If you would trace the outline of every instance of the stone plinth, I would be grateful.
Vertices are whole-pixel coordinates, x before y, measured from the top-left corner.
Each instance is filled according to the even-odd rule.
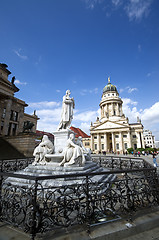
[[[59,154],[62,153],[63,150],[66,146],[67,141],[71,133],[75,134],[72,130],[68,129],[65,129],[61,130],[53,132],[55,141],[54,140],[55,154]]]
[[[38,164],[35,166],[31,165],[31,164],[23,170],[17,172],[15,173],[20,174],[34,176],[46,176],[65,175],[65,174],[69,177],[63,177],[51,180],[47,179],[48,180],[39,181],[39,182],[44,188],[51,187],[58,187],[71,186],[75,184],[82,184],[85,178],[86,177],[78,176],[78,174],[82,173],[82,174],[103,172],[103,171],[108,169],[104,169],[101,167],[99,167],[97,163],[91,161],[87,161],[85,165],[81,167],[78,165],[74,165],[66,167],[59,166],[59,163],[51,161],[45,165],[42,165]],[[106,190],[107,186],[107,183],[113,181],[116,177],[116,175],[107,173],[109,174],[107,174],[90,176],[89,179],[92,183],[96,183],[94,186],[95,189],[98,182],[98,187],[103,184],[106,185],[102,188],[101,186],[101,192]],[[6,182],[10,182],[14,185],[29,187],[33,184],[35,184],[33,180],[22,179],[10,177],[6,179]],[[72,177],[71,174],[77,174],[76,176]]]

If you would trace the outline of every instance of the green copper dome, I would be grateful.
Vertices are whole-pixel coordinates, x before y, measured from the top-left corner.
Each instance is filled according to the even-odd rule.
[[[110,78],[108,78],[108,83],[103,89],[103,93],[111,91],[116,91],[117,92],[116,86],[111,84],[110,82]]]

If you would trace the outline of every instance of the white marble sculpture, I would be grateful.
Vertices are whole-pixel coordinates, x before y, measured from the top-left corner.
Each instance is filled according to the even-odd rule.
[[[73,118],[73,110],[75,105],[74,103],[74,99],[69,97],[71,93],[69,89],[68,91],[67,89],[65,97],[64,95],[63,97],[63,101],[62,108],[61,120],[57,129],[58,131],[64,129],[68,129],[71,124],[71,122]]]
[[[83,145],[82,140],[82,136],[79,136],[77,139],[76,144],[80,146],[82,149],[85,156],[86,160],[89,160],[87,161],[91,160],[91,150],[89,148],[85,148]]]
[[[75,144],[74,135],[75,134],[71,133],[69,139],[68,138],[67,143],[63,153],[64,153],[64,157],[62,161],[59,165],[65,167],[70,165],[77,164],[81,166],[83,166],[85,163],[85,157],[83,151],[83,150],[79,145]]]
[[[45,156],[46,154],[50,154],[53,153],[54,149],[54,147],[52,143],[49,139],[47,135],[44,135],[41,142],[34,150],[33,155],[35,158],[34,163],[33,161],[32,165],[36,165],[38,163],[42,165],[45,165],[47,162]]]

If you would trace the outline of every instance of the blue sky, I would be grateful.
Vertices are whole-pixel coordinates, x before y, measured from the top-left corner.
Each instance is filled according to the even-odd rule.
[[[159,141],[159,37],[159,0],[51,0],[29,0],[25,1],[17,0],[6,0],[1,2],[0,27],[1,32],[0,43],[1,63],[6,63],[9,69],[12,73],[10,80],[15,74],[16,80],[16,85],[21,89],[15,96],[26,101],[30,105],[26,109],[27,113],[32,114],[35,108],[39,117],[38,129],[52,132],[56,129],[60,119],[62,98],[68,88],[71,90],[71,95],[75,100],[75,106],[74,117],[72,125],[81,129],[89,133],[90,121],[94,122],[99,114],[99,105],[101,98],[102,90],[107,83],[107,78],[110,76],[112,84],[116,85],[120,95],[123,100],[123,110],[125,114],[130,120],[130,122],[136,122],[137,115],[140,117],[145,128],[151,130]]]

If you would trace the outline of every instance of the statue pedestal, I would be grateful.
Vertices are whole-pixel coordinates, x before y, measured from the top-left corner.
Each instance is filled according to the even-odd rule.
[[[68,129],[63,129],[55,132],[53,132],[54,136],[54,143],[55,151],[54,149],[55,154],[59,154],[62,153],[63,150],[66,146],[67,141],[71,133],[75,134],[72,130]]]

